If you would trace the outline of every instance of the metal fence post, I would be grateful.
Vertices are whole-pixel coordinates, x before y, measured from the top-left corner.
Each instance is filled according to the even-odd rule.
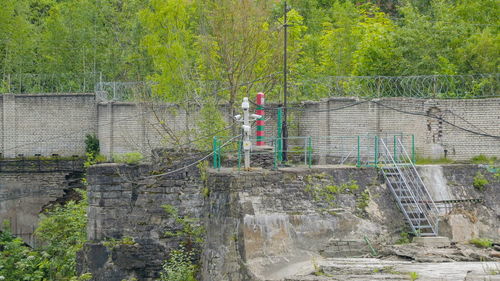
[[[357,167],[360,167],[361,166],[360,151],[360,137],[358,134],[357,139]]]
[[[276,146],[278,152],[277,159],[277,160],[280,164],[282,161],[282,108],[278,108],[277,113],[277,137],[276,141],[277,145]]]
[[[397,135],[394,135],[393,138],[393,158],[396,162],[397,160]]]
[[[310,135],[308,138],[308,145],[307,149],[308,153],[308,167],[311,168],[312,164],[312,139]]]
[[[213,138],[213,167],[214,169],[217,168],[217,138],[215,135]]]
[[[415,141],[414,134],[411,135],[412,147],[412,160],[413,164],[416,164],[416,160],[415,147]]]
[[[217,157],[218,161],[217,165],[218,171],[220,171],[221,165],[221,155],[222,153],[221,140],[218,140],[217,147]]]
[[[278,151],[277,146],[277,142],[278,138],[276,138],[274,142],[274,157],[273,161],[274,159],[273,163],[274,161],[273,165],[274,169],[277,169],[277,155]]]
[[[374,156],[374,163],[376,167],[378,164],[378,151],[379,141],[378,136],[375,136],[374,141],[375,141],[374,146],[375,144],[374,151],[375,155]]]

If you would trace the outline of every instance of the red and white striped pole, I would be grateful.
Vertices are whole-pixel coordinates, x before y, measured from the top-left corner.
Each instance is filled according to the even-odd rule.
[[[265,98],[264,97],[264,93],[258,93],[257,96],[257,103],[256,114],[261,116],[261,118],[257,119],[256,124],[257,125],[256,134],[257,137],[256,146],[264,146],[265,144],[264,140],[265,136],[265,132],[264,131],[265,127],[264,114],[264,102]]]

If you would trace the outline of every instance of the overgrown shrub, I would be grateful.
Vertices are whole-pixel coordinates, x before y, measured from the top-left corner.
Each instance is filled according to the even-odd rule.
[[[78,276],[76,272],[76,252],[80,250],[86,240],[86,210],[87,206],[86,195],[82,190],[81,192],[83,199],[79,202],[71,201],[64,206],[59,206],[44,214],[41,219],[38,227],[35,232],[36,238],[42,242],[42,246],[34,249],[28,248],[21,239],[13,237],[8,230],[8,226],[4,227],[5,231],[0,233],[0,275],[5,280],[15,280],[38,281],[52,280],[63,281],[79,281],[90,280],[92,276],[89,273]]]
[[[89,154],[94,155],[94,156],[99,154],[100,152],[100,145],[99,140],[96,136],[95,134],[87,134],[86,137],[85,141],[86,149],[86,153]]]

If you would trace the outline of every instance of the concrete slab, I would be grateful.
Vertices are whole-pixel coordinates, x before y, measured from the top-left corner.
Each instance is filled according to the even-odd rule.
[[[447,237],[438,236],[436,237],[414,237],[412,242],[420,246],[429,247],[449,247],[450,245],[450,239]]]

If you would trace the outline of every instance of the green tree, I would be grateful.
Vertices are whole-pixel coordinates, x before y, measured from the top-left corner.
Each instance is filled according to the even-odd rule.
[[[141,21],[145,28],[145,34],[143,38],[142,43],[153,60],[155,71],[149,78],[157,83],[154,87],[154,91],[156,95],[168,101],[180,103],[191,101],[190,95],[190,91],[193,87],[192,81],[198,79],[198,76],[195,65],[196,51],[196,29],[197,21],[195,16],[196,6],[194,1],[182,0],[163,1],[159,0],[151,0],[148,8],[141,11],[140,16]]]
[[[0,276],[7,280],[44,281],[48,280],[67,281],[79,281],[90,280],[90,274],[76,275],[76,252],[81,249],[82,245],[86,240],[86,212],[87,202],[85,192],[81,191],[83,199],[78,202],[70,201],[66,205],[57,207],[43,215],[35,232],[35,236],[42,246],[34,249],[27,246],[21,239],[13,237],[9,230],[8,226],[4,227],[4,231],[0,233]]]
[[[47,270],[48,280],[69,280],[76,275],[76,252],[80,250],[86,241],[86,227],[87,223],[86,208],[88,207],[86,193],[81,191],[83,199],[78,202],[70,201],[63,206],[59,206],[42,215],[41,219],[35,233],[36,237],[43,243],[39,250],[44,256],[49,258],[41,265]]]
[[[29,21],[30,10],[29,9],[29,2],[25,0],[4,0],[0,12],[0,72],[6,82],[10,79],[15,81],[16,77],[12,74],[19,73],[24,73],[33,71],[34,67],[34,62],[36,47],[37,36],[36,29]],[[14,90],[8,88],[9,85],[5,84],[2,87],[4,91]],[[11,78],[6,76],[11,74]]]

